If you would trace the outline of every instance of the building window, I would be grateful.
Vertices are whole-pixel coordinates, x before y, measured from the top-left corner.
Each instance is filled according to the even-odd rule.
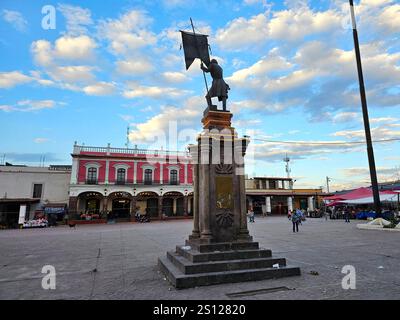
[[[34,184],[33,189],[33,198],[40,198],[42,197],[42,193],[43,185],[41,184]]]
[[[170,184],[173,185],[177,185],[178,183],[178,171],[174,169],[170,171]]]
[[[117,184],[125,184],[125,180],[126,170],[123,168],[119,168],[117,171]]]
[[[87,179],[87,184],[97,184],[97,168],[94,167],[90,167],[88,170]]]
[[[149,185],[153,184],[152,183],[152,169],[145,169],[144,176],[144,184]]]

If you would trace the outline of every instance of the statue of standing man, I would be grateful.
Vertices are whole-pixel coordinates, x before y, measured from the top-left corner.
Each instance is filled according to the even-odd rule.
[[[218,63],[216,59],[212,59],[208,67],[206,67],[201,61],[201,69],[205,72],[210,73],[213,79],[211,87],[207,93],[206,98],[208,105],[209,109],[217,108],[217,106],[212,104],[211,97],[218,97],[218,101],[222,101],[223,107],[223,111],[226,111],[226,101],[228,97],[228,90],[230,90],[229,86],[223,79],[223,71],[221,67]]]

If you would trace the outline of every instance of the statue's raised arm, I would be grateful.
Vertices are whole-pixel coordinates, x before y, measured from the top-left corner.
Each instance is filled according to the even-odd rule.
[[[202,62],[200,67],[203,71],[211,74],[213,80],[212,85],[207,94],[206,97],[209,109],[217,109],[217,105],[212,105],[211,97],[218,97],[218,101],[222,101],[223,105],[223,111],[226,111],[226,101],[228,97],[228,91],[230,88],[228,84],[224,81],[223,76],[223,71],[221,67],[218,63],[216,59],[211,59],[209,66],[205,66]]]

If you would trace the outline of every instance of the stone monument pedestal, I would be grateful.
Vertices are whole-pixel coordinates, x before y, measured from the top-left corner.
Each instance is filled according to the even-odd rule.
[[[177,246],[175,252],[168,252],[166,257],[159,258],[159,265],[169,281],[177,288],[185,288],[206,285],[257,280],[300,275],[299,267],[288,267],[284,258],[272,257],[271,250],[259,248],[258,242],[254,242],[248,231],[244,173],[244,156],[249,142],[248,138],[238,138],[235,130],[231,125],[232,113],[207,108],[202,119],[203,129],[197,139],[197,144],[189,146],[192,164],[194,168],[194,214],[193,218],[194,228],[184,246]]]

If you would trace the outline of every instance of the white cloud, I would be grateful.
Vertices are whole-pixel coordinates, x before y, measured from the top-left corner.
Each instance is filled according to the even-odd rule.
[[[86,35],[80,35],[82,36],[73,37],[69,36],[65,36],[58,38],[55,42],[55,49],[54,54],[58,57],[64,59],[74,60],[79,59],[88,59],[93,58],[93,51],[97,46],[93,39]]]
[[[400,120],[399,118],[391,117],[380,117],[378,118],[370,118],[369,121],[371,123],[389,123],[396,122]]]
[[[138,85],[137,83],[129,83],[127,89],[123,93],[124,98],[142,98],[146,97],[156,99],[174,98],[178,98],[188,94],[190,91],[169,87],[147,86]]]
[[[170,83],[181,83],[189,80],[188,79],[188,78],[184,73],[180,72],[165,72],[161,74],[165,80]]]
[[[216,40],[219,46],[227,49],[231,49],[235,50],[244,49],[252,45],[257,45],[265,41],[269,31],[268,26],[268,17],[264,13],[252,17],[248,20],[242,17],[235,19],[228,24],[226,28],[217,30],[216,35]]]
[[[248,19],[240,17],[229,22],[225,28],[217,30],[216,35],[216,40],[221,47],[234,50],[245,50],[251,46],[260,46],[264,45],[270,40],[275,40],[293,42],[301,42],[307,35],[314,34],[326,33],[336,29],[340,30],[343,16],[339,11],[331,9],[324,11],[315,11],[307,7],[303,6],[299,8],[293,8],[286,10],[276,11],[270,16],[269,11],[253,16]]]
[[[66,20],[66,25],[67,31],[69,35],[79,35],[83,34],[87,32],[87,27],[93,24],[91,17],[91,13],[89,9],[85,9],[78,6],[74,6],[66,4],[59,4],[57,8],[62,13]]]
[[[115,89],[115,85],[112,83],[103,82],[100,82],[87,86],[84,87],[83,90],[87,95],[92,95],[99,96],[110,95],[114,93]]]
[[[226,78],[227,81],[241,87],[249,87],[260,86],[265,83],[266,80],[268,80],[268,74],[272,72],[288,70],[294,66],[282,56],[280,56],[274,49],[269,52],[268,56],[263,57],[258,61],[248,68],[244,68],[234,72],[231,76]]]
[[[9,10],[3,9],[2,14],[4,20],[9,23],[17,30],[21,32],[25,32],[27,30],[27,26],[28,24],[26,20],[20,12],[16,11]]]
[[[185,101],[183,107],[171,106],[167,106],[162,108],[159,114],[152,117],[148,120],[142,123],[136,124],[136,128],[130,132],[129,139],[133,142],[153,142],[160,137],[162,137],[168,140],[169,130],[171,125],[177,124],[178,136],[180,131],[182,134],[185,128],[190,129],[190,133],[194,134],[192,142],[193,141],[198,132],[194,129],[199,125],[199,118],[202,112],[202,99],[198,97],[193,97]],[[166,146],[166,141],[158,141],[161,142],[165,148]],[[170,136],[169,139],[173,139]]]
[[[127,114],[123,115],[119,115],[119,117],[123,120],[127,122],[131,122],[134,118],[134,116],[130,115],[126,115]]]
[[[40,144],[45,143],[50,141],[51,140],[47,138],[43,138],[39,137],[37,138],[36,138],[32,141],[34,141],[34,143]]]
[[[395,180],[398,180],[400,177],[400,168],[398,167],[377,167],[376,170],[379,182]],[[363,178],[365,182],[370,182],[370,175],[369,168],[367,167],[353,167],[349,168],[345,168],[341,170],[344,175],[350,177],[358,177]]]
[[[48,99],[49,100],[32,100],[26,99],[28,100],[22,100],[18,101],[15,105],[6,105],[0,106],[0,110],[7,112],[17,111],[22,112],[32,112],[41,110],[46,109],[52,109],[59,105],[65,105],[65,103],[52,100]]]
[[[400,138],[400,124],[396,123],[386,123],[388,124],[383,124],[376,127],[371,127],[371,135],[373,140],[378,140],[395,139]],[[344,130],[335,132],[331,134],[331,136],[340,137],[346,137],[350,139],[356,139],[360,140],[365,139],[365,132],[363,128],[359,130]]]
[[[128,60],[118,61],[116,63],[116,68],[117,72],[123,75],[132,75],[130,76],[143,75],[151,72],[155,69],[154,68],[153,64],[147,59],[142,57],[138,57],[133,59]]]
[[[35,63],[41,66],[49,66],[53,64],[53,58],[52,47],[50,42],[46,40],[37,40],[39,41],[34,41],[31,45],[31,52],[32,52]]]
[[[340,123],[351,122],[355,120],[362,120],[362,117],[360,113],[352,112],[340,112],[333,116],[333,122],[336,123]]]
[[[68,83],[84,83],[93,82],[95,78],[93,74],[95,67],[82,65],[80,66],[59,66],[55,67],[50,70],[48,70],[48,74],[54,79],[58,81],[64,81]]]
[[[18,85],[30,82],[34,79],[18,71],[13,71],[11,72],[0,72],[0,88],[11,88],[17,85]]]
[[[100,37],[109,41],[109,48],[111,52],[117,55],[125,55],[135,54],[138,49],[155,44],[157,39],[154,33],[147,29],[152,20],[145,12],[137,10],[132,10],[116,19],[108,19],[100,23],[98,29]]]

